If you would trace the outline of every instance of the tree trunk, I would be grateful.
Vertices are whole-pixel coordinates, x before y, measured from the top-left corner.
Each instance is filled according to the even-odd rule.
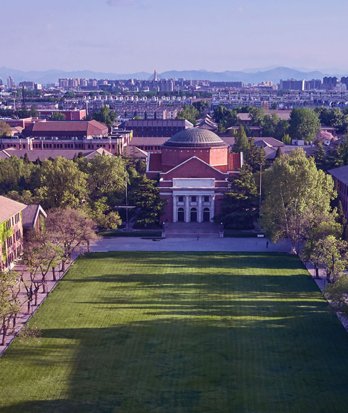
[[[56,281],[56,278],[55,267],[52,267],[53,281]]]
[[[317,279],[321,278],[319,276],[319,269],[316,265],[315,268],[315,278]]]

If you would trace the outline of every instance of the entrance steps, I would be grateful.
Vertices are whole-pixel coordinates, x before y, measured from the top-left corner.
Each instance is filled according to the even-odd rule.
[[[196,239],[205,238],[220,238],[220,226],[216,224],[210,223],[181,223],[166,223],[165,226],[165,234],[164,234],[166,238],[192,238]]]

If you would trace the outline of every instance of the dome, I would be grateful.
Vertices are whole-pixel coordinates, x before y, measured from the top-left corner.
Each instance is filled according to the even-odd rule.
[[[207,147],[226,146],[226,143],[217,135],[211,131],[206,129],[194,128],[190,128],[181,131],[177,133],[168,140],[163,146],[178,147]]]

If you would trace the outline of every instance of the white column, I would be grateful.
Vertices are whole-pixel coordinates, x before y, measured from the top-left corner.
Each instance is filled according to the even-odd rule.
[[[190,222],[190,198],[189,196],[185,196],[184,199],[184,207],[185,221],[186,223]]]
[[[178,215],[177,212],[177,196],[173,195],[173,222],[177,222]]]
[[[210,220],[212,221],[215,214],[215,195],[214,195],[209,198],[211,199],[210,206]]]
[[[203,222],[203,198],[202,196],[198,196],[198,214],[197,219],[199,223]]]

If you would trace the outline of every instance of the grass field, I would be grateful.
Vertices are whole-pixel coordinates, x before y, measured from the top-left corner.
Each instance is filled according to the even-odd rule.
[[[286,255],[202,253],[132,253],[96,254],[79,260],[31,321],[42,330],[41,340],[27,343],[16,340],[0,362],[0,412],[29,413],[81,412],[156,413],[348,413],[348,336],[297,259]]]

